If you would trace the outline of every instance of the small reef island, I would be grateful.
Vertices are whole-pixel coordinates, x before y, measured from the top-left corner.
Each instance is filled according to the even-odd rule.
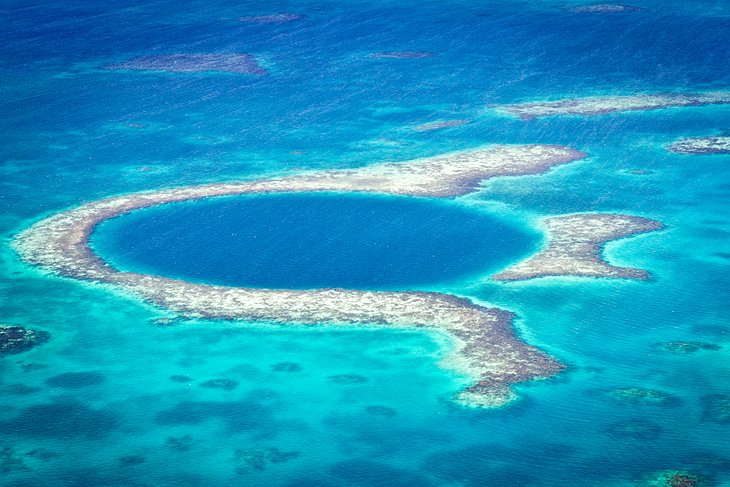
[[[114,285],[136,294],[147,301],[185,316],[216,319],[247,320],[293,324],[337,324],[402,328],[425,327],[437,329],[449,335],[453,343],[451,355],[444,360],[444,366],[457,370],[473,380],[472,385],[459,393],[456,400],[467,405],[488,407],[501,405],[513,398],[511,384],[552,376],[564,368],[561,364],[543,352],[519,339],[512,325],[513,314],[505,310],[484,307],[464,298],[436,292],[404,292],[333,289],[290,290],[244,288],[192,283],[163,277],[116,270],[98,257],[89,246],[89,237],[97,225],[106,220],[135,210],[169,203],[233,195],[305,192],[360,192],[436,198],[453,198],[474,192],[481,181],[496,177],[540,174],[555,166],[582,159],[586,154],[567,147],[552,145],[494,145],[482,148],[403,162],[374,164],[360,169],[317,171],[285,177],[234,183],[211,184],[130,194],[96,201],[53,215],[34,224],[16,236],[12,244],[25,261],[62,276]],[[546,221],[549,238],[548,246],[536,256],[495,276],[499,280],[517,280],[552,275],[566,275],[646,279],[645,271],[612,267],[601,259],[600,248],[607,241],[661,228],[660,222],[632,216],[590,213],[551,218]]]

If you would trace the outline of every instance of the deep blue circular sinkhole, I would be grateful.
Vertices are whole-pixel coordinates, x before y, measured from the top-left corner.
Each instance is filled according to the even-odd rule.
[[[487,212],[466,207],[453,202],[423,198],[341,193],[292,193],[288,194],[234,196],[163,205],[136,211],[102,223],[92,236],[92,246],[101,257],[118,269],[212,284],[258,288],[303,289],[334,287],[352,289],[410,289],[425,288],[491,272],[535,249],[539,238],[532,232]]]

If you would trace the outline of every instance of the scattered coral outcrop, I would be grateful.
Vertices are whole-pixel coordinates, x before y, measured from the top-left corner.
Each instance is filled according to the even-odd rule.
[[[50,339],[50,333],[43,331],[30,329],[18,326],[0,325],[0,356],[10,354],[14,354],[28,351]]]
[[[709,137],[690,138],[677,141],[668,146],[667,149],[671,152],[682,154],[700,155],[721,154],[730,154],[730,136],[707,136]]]
[[[629,95],[619,96],[599,96],[538,102],[532,102],[502,105],[492,107],[501,112],[527,120],[543,117],[562,115],[593,116],[616,112],[639,111],[652,110],[681,107],[726,104],[730,104],[730,90],[713,92]]]
[[[268,72],[261,67],[253,55],[246,53],[205,54],[176,53],[178,54],[140,56],[118,64],[107,65],[103,69],[114,70],[124,70],[155,71],[177,73],[194,73],[217,72],[258,75],[264,75]]]

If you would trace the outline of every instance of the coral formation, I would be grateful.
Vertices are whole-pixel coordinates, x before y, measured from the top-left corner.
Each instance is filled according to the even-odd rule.
[[[259,65],[256,59],[253,55],[245,53],[213,54],[195,54],[180,53],[176,54],[140,56],[122,63],[104,66],[104,69],[113,70],[130,70],[157,71],[177,73],[189,73],[220,72],[240,74],[265,75],[267,71]]]
[[[562,115],[593,116],[616,112],[655,110],[677,107],[697,106],[723,104],[730,104],[730,92],[726,91],[711,92],[631,95],[619,96],[601,96],[558,100],[554,101],[532,102],[494,106],[498,111],[527,120],[541,117]]]
[[[15,354],[27,351],[49,340],[51,335],[48,332],[30,329],[18,326],[0,325],[0,356],[8,354]]]
[[[715,154],[730,154],[730,136],[711,136],[709,137],[704,137],[683,139],[675,142],[668,146],[669,151],[682,154],[702,155]]]
[[[625,278],[643,280],[648,279],[649,275],[645,270],[613,266],[604,261],[601,255],[603,244],[610,241],[660,229],[663,225],[657,221],[635,216],[607,214],[586,213],[547,218],[542,222],[547,236],[547,243],[543,249],[531,258],[516,264],[493,276],[495,280],[509,281],[522,280],[548,276],[572,276]]]

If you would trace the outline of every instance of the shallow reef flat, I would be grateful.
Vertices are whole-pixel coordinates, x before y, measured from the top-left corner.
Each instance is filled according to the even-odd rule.
[[[122,63],[104,66],[104,69],[113,70],[130,70],[153,71],[181,73],[221,72],[241,74],[264,75],[268,72],[261,67],[253,55],[245,53],[211,54],[199,54],[178,53],[178,54],[141,56]]]
[[[413,130],[417,132],[426,132],[438,130],[448,128],[456,127],[468,124],[471,121],[464,119],[455,119],[453,120],[447,120],[424,123],[413,127]]]
[[[692,472],[681,470],[667,470],[658,473],[652,476],[645,485],[653,487],[700,487],[708,484],[705,479],[699,475]]]
[[[142,208],[175,202],[231,195],[319,191],[380,193],[443,198],[467,194],[475,190],[480,181],[493,177],[542,173],[555,166],[582,158],[585,154],[566,147],[550,145],[496,145],[483,148],[397,163],[388,162],[350,170],[317,171],[286,177],[235,183],[222,183],[146,192],[107,198],[53,215],[32,225],[13,240],[13,245],[25,261],[62,276],[111,284],[131,292],[154,304],[187,316],[217,319],[237,319],[294,324],[325,324],[436,328],[453,338],[452,354],[443,363],[473,379],[472,385],[458,394],[458,401],[475,406],[497,406],[514,396],[509,387],[513,383],[552,376],[563,366],[542,352],[518,339],[512,325],[513,315],[507,311],[479,306],[468,300],[446,294],[429,292],[382,292],[336,289],[286,290],[240,288],[198,284],[156,276],[118,271],[100,259],[89,247],[89,236],[97,225],[107,219]],[[659,227],[659,223],[639,218],[616,215],[573,215],[550,220],[553,242],[549,256],[550,269],[559,274],[579,272],[611,277],[642,277],[641,271],[614,268],[600,261],[599,247],[604,241]]]
[[[645,11],[645,9],[638,7],[620,4],[593,4],[589,5],[582,5],[566,8],[575,13],[612,13],[635,12]]]
[[[417,59],[433,57],[434,53],[426,51],[384,51],[370,54],[369,57],[376,59]]]
[[[730,136],[707,136],[709,137],[689,138],[680,140],[673,143],[666,148],[671,152],[685,154],[699,155],[718,154],[730,154]]]
[[[676,406],[681,402],[679,398],[671,394],[662,391],[638,387],[624,387],[620,388],[604,391],[605,396],[612,399],[631,404],[658,405],[656,406],[671,407]]]
[[[671,342],[667,342],[656,344],[658,350],[680,354],[691,354],[702,351],[717,351],[722,349],[722,346],[712,343],[697,341],[675,341]]]
[[[667,108],[725,104],[730,104],[730,91],[718,91],[714,92],[631,95],[627,96],[601,96],[538,102],[532,102],[493,106],[497,111],[528,120],[536,118],[561,115],[594,116],[616,112],[657,110]]]
[[[613,266],[602,259],[602,247],[606,242],[660,229],[664,226],[658,221],[636,216],[598,213],[586,213],[551,217],[544,220],[542,225],[547,235],[547,242],[543,249],[533,256],[492,276],[493,279],[503,281],[516,281],[551,276],[603,277],[645,280],[649,278],[648,272],[640,269]]]
[[[286,12],[271,14],[256,15],[240,17],[239,21],[248,23],[261,24],[280,24],[302,20],[306,17],[304,15]]]

